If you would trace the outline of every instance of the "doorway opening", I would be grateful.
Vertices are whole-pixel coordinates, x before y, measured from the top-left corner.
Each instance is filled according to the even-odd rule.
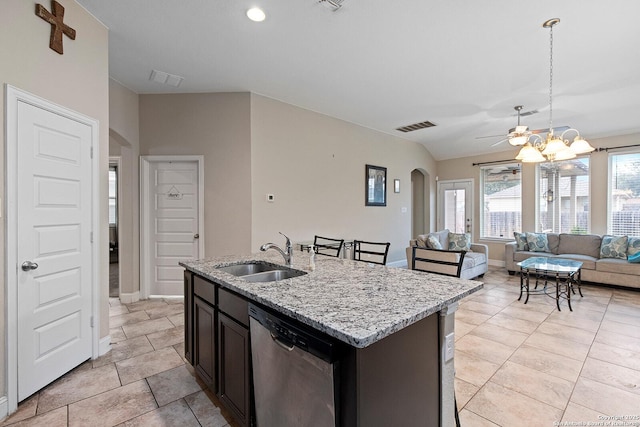
[[[120,291],[119,256],[118,216],[118,176],[119,162],[114,159],[110,159],[109,166],[109,175],[108,179],[109,183],[108,201],[109,211],[109,297],[119,297]]]
[[[425,234],[429,231],[430,225],[430,215],[429,202],[430,198],[429,183],[429,175],[425,172],[415,168],[411,173],[412,205],[411,211],[412,215],[412,238],[419,236],[417,235]]]

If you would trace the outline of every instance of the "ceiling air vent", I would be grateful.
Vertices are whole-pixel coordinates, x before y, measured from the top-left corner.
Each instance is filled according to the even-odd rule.
[[[405,133],[414,131],[422,129],[436,126],[435,124],[429,121],[425,121],[423,122],[417,123],[397,128],[395,129],[397,130]]]
[[[174,87],[178,87],[184,79],[183,77],[156,70],[152,70],[149,80],[163,84],[169,85]]]

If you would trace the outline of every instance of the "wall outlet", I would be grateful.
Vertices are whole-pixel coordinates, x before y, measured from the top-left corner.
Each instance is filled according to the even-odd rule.
[[[454,358],[454,341],[455,341],[453,332],[452,332],[445,336],[445,337],[443,349],[444,353],[444,362],[446,362]]]

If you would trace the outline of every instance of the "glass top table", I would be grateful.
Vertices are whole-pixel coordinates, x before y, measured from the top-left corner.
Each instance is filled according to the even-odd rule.
[[[575,294],[575,287],[577,287],[581,297],[583,297],[581,290],[581,272],[582,262],[562,258],[544,257],[533,257],[515,264],[521,268],[520,283],[520,296],[518,300],[522,298],[523,292],[526,292],[525,305],[528,301],[530,294],[535,293],[542,293],[555,297],[558,310],[561,311],[560,306],[560,298],[566,298],[570,311],[572,311],[571,300],[571,293]],[[548,285],[555,286],[555,295],[548,294]],[[536,279],[534,289],[530,289],[530,278]]]

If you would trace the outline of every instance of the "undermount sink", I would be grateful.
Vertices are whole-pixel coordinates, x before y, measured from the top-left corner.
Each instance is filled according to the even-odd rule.
[[[217,268],[220,270],[233,275],[250,282],[266,282],[277,281],[300,276],[306,274],[306,272],[284,267],[278,265],[261,262],[253,262],[251,263],[247,263],[235,264]]]

